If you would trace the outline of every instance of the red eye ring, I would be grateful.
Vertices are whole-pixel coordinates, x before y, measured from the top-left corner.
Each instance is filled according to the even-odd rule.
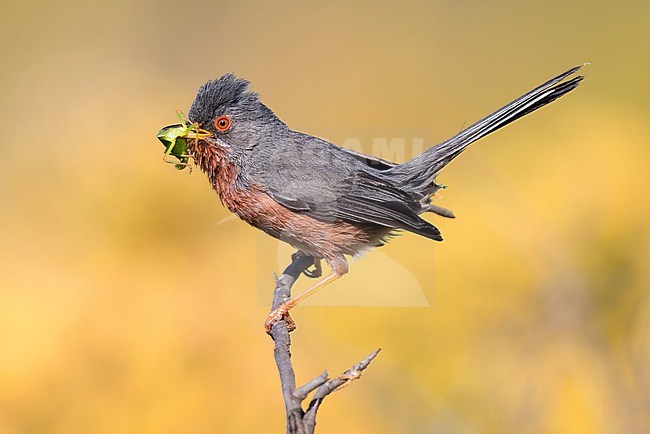
[[[229,130],[231,126],[231,121],[230,117],[226,115],[222,115],[217,117],[214,122],[215,129],[219,132],[225,132]]]

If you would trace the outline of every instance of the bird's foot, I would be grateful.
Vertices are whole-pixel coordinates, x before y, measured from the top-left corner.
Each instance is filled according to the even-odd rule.
[[[321,258],[315,257],[306,253],[299,250],[292,255],[292,261],[294,261],[301,257],[309,257],[313,258],[313,262],[314,270],[309,270],[302,271],[304,275],[310,278],[320,278],[322,275],[322,269]]]
[[[307,254],[300,250],[297,251],[291,255],[292,261],[295,261],[301,257],[307,257],[311,256]]]
[[[314,269],[312,270],[307,269],[309,270],[302,271],[304,275],[310,278],[320,278],[322,275],[322,268],[321,259],[319,258],[314,258]]]
[[[289,314],[289,308],[286,303],[283,303],[280,305],[269,314],[265,322],[265,327],[266,333],[270,335],[272,327],[281,320],[285,321],[288,331],[291,332],[297,328],[295,323]]]

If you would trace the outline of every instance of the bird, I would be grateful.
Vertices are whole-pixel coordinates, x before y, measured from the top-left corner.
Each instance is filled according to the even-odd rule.
[[[442,142],[407,161],[400,164],[344,148],[323,139],[291,129],[263,102],[247,81],[230,73],[209,81],[200,87],[186,117],[197,128],[187,128],[183,135],[187,140],[188,154],[205,174],[225,207],[249,224],[295,248],[298,254],[313,258],[314,269],[307,274],[320,280],[300,294],[289,299],[271,312],[265,322],[266,331],[283,318],[290,319],[289,311],[297,304],[348,272],[348,257],[354,257],[384,244],[400,233],[406,231],[437,241],[443,241],[439,229],[421,216],[427,212],[453,219],[453,212],[431,201],[436,192],[445,187],[435,182],[441,170],[475,141],[548,104],[575,89],[585,77],[576,73],[585,65],[578,65],[556,76]],[[321,259],[327,263],[331,272],[322,278]]]

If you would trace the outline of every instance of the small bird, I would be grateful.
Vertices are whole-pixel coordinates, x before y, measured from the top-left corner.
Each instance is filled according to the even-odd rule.
[[[432,197],[442,186],[436,183],[436,177],[445,166],[476,140],[542,107],[576,88],[584,76],[573,76],[583,65],[573,68],[544,83],[448,139],[406,162],[398,164],[340,147],[325,140],[291,129],[249,89],[249,81],[227,74],[200,87],[188,113],[189,120],[197,127],[185,133],[189,155],[206,175],[225,206],[247,223],[296,248],[299,254],[313,257],[315,269],[309,273],[313,277],[322,277],[320,260],[324,259],[331,269],[330,273],[301,294],[287,301],[272,312],[265,322],[267,331],[301,301],[348,272],[347,256],[354,256],[382,245],[401,231],[407,231],[442,242],[440,231],[431,223],[421,218],[422,213],[430,212],[453,219],[453,212],[431,202]]]

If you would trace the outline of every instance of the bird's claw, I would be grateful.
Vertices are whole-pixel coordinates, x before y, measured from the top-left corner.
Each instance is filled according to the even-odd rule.
[[[292,255],[292,261],[295,261],[302,257],[309,257],[313,259],[313,263],[314,269],[312,270],[304,270],[303,273],[306,276],[310,278],[318,278],[322,277],[322,272],[321,259],[307,254],[299,250]]]
[[[308,277],[311,278],[318,278],[322,276],[322,269],[319,267],[317,267],[313,270],[307,270],[303,271],[303,274]]]
[[[322,277],[322,268],[321,259],[319,258],[314,257],[314,269],[312,270],[307,269],[309,270],[302,271],[304,275],[310,278],[318,278]]]
[[[288,331],[291,332],[296,329],[296,325],[290,315],[287,306],[287,302],[280,305],[269,314],[265,322],[264,326],[267,334],[271,335],[271,330],[273,326],[280,321],[283,320],[285,321]]]

